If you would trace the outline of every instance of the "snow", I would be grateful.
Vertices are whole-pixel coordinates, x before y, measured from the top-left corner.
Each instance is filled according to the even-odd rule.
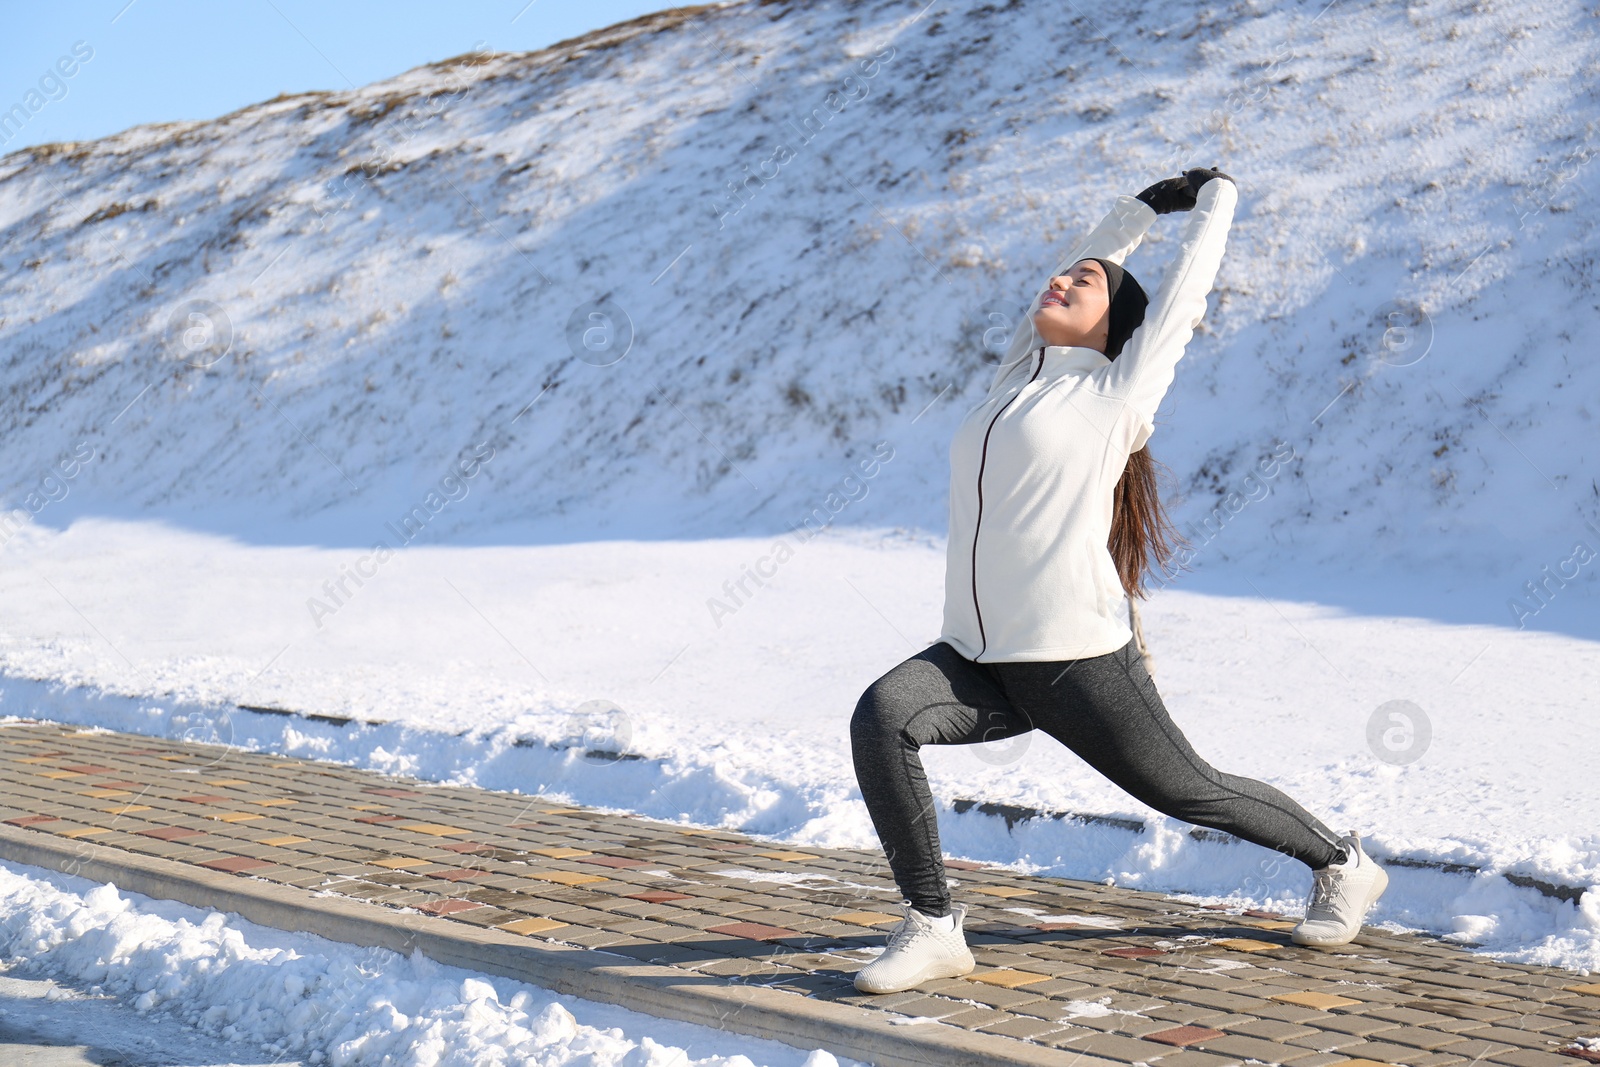
[[[651,18],[530,56],[483,54],[349,92],[285,97],[210,122],[141,127],[99,142],[28,149],[0,159],[0,403],[8,455],[0,488],[0,711],[347,762],[400,775],[531,792],[812,845],[877,847],[851,773],[846,724],[860,691],[939,632],[949,435],[991,375],[985,332],[1015,313],[1055,255],[1123,193],[1194,164],[1217,164],[1241,181],[1241,205],[1208,315],[1181,364],[1151,443],[1194,558],[1142,608],[1162,696],[1201,752],[1223,769],[1272,781],[1382,858],[1477,867],[1478,874],[1396,864],[1375,921],[1435,932],[1501,958],[1600,970],[1600,792],[1589,769],[1600,743],[1591,697],[1600,685],[1599,365],[1587,344],[1595,303],[1589,132],[1597,109],[1590,11],[1572,0],[1525,7],[1415,3],[1130,10],[1046,21],[1017,5],[732,4]],[[948,852],[1037,872],[1294,911],[1308,879],[1257,848],[1200,839],[1120,794],[1046,737],[998,750],[926,750]],[[1004,824],[952,805],[961,798],[1145,820],[1144,835],[1072,818]],[[1177,225],[1163,218],[1127,265],[1153,292]],[[241,705],[353,717],[347,726],[240,710]],[[1508,874],[1586,893],[1576,903],[1508,882]]]
[[[823,1050],[801,1051],[779,1043],[646,1016],[622,1008],[550,993],[534,986],[435,964],[419,953],[407,957],[385,949],[358,949],[310,935],[277,931],[225,914],[123,892],[115,886],[0,862],[0,956],[7,960],[4,981],[42,983],[52,1004],[72,1003],[79,1019],[95,1019],[99,1026],[74,1032],[72,1040],[127,1044],[141,1057],[169,1054],[243,1057],[242,1062],[359,1067],[410,1064],[441,1067],[539,1064],[602,1067],[854,1067]],[[59,1025],[61,1012],[33,1011],[37,1026]],[[17,1026],[14,1008],[0,1026]],[[98,1001],[98,1018],[86,1009]]]

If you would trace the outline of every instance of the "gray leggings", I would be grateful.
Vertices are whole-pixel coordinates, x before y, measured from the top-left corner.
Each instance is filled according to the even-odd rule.
[[[1068,661],[979,663],[963,657],[943,641],[902,662],[872,684],[860,698],[850,724],[853,760],[859,786],[899,889],[916,908],[931,915],[949,915],[950,903],[932,798],[918,751],[922,744],[975,744],[1042,729],[1139,801],[1174,818],[1217,829],[1280,852],[1316,868],[1345,860],[1340,838],[1286,795],[1265,783],[1216,771],[1195,752],[1166,711],[1132,641],[1114,653]]]

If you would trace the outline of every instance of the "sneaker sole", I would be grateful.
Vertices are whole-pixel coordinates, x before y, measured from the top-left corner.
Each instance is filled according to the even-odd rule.
[[[858,980],[854,987],[860,992],[872,994],[886,994],[906,991],[926,982],[946,978],[961,977],[972,972],[975,968],[975,961],[969,958],[966,962],[948,964],[925,969],[914,980],[902,985],[891,986],[874,985],[870,983],[864,985]]]

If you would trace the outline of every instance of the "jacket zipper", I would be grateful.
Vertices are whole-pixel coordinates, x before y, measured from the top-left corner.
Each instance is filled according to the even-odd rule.
[[[977,478],[977,515],[975,519],[972,543],[971,574],[971,588],[975,614],[979,625],[981,646],[978,655],[982,655],[988,645],[978,598],[976,575],[978,534],[981,527],[983,504],[982,478],[986,465],[988,445],[993,427],[1003,413],[1020,395],[1022,388],[1036,380],[1042,370],[1044,347],[1038,349],[1038,363],[1033,373],[1016,394],[998,409],[987,427],[983,441]]]

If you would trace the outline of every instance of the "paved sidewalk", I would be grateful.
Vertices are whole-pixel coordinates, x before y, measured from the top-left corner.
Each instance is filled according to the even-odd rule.
[[[44,723],[0,726],[0,857],[101,877],[124,871],[118,885],[226,908],[261,921],[371,942],[385,922],[426,938],[424,951],[629,1006],[888,1063],[1149,1064],[1158,1067],[1216,1067],[1250,1061],[1308,1067],[1367,1061],[1416,1067],[1485,1063],[1517,1067],[1565,1067],[1600,1056],[1576,1047],[1578,1038],[1600,1037],[1600,978],[1494,962],[1432,939],[1369,931],[1343,950],[1312,950],[1291,945],[1284,916],[1206,909],[1151,894],[952,861],[977,971],[887,997],[859,995],[850,982],[898,919],[897,894],[880,852],[781,847],[734,834],[598,812],[519,795],[424,784],[336,765]]]

